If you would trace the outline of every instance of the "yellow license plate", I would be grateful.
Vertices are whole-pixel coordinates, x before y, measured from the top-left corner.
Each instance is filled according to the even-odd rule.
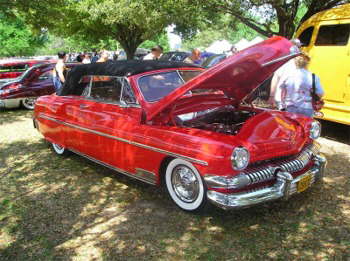
[[[300,180],[297,184],[297,190],[298,192],[302,192],[306,190],[310,185],[311,181],[311,175],[309,175],[311,174],[307,175],[300,179]]]

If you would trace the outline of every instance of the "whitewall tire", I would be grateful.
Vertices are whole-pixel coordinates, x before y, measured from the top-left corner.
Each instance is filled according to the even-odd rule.
[[[171,198],[176,204],[180,208],[187,211],[197,211],[202,209],[207,203],[206,188],[202,178],[197,170],[191,163],[181,159],[174,159],[168,164],[165,175],[165,181],[168,192]]]
[[[53,143],[52,144],[53,150],[59,155],[63,155],[67,154],[68,151],[63,147],[57,144]]]

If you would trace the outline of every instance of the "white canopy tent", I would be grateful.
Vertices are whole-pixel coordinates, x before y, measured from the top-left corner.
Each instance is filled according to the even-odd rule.
[[[215,53],[217,54],[221,54],[229,51],[232,45],[231,43],[230,43],[226,40],[216,40],[218,41],[214,41],[209,47],[204,50],[207,52]]]

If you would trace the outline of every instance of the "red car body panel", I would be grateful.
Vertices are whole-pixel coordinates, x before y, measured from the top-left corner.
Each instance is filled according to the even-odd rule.
[[[36,64],[47,63],[51,63],[55,61],[53,60],[28,60],[24,61],[14,61],[10,62],[0,63],[0,79],[15,78],[21,75],[28,69],[34,65]]]

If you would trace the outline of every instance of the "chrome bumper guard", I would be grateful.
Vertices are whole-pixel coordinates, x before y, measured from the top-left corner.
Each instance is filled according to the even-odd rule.
[[[300,180],[309,175],[311,176],[310,185],[319,181],[323,179],[324,171],[327,162],[326,158],[322,154],[314,155],[314,160],[315,164],[311,168],[310,170],[294,179],[290,172],[285,171],[281,170],[276,174],[277,178],[276,182],[273,186],[249,192],[242,192],[233,194],[229,194],[221,193],[216,191],[208,190],[207,195],[208,199],[214,204],[224,209],[235,209],[247,207],[258,204],[270,201],[279,199],[283,199],[287,200],[292,194],[298,193],[297,189],[297,185]]]

